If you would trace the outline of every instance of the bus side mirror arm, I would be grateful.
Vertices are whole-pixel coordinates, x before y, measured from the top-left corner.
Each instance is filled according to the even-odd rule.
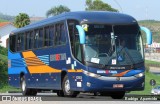
[[[80,40],[80,44],[85,44],[85,32],[83,28],[79,25],[76,25],[76,27],[78,31]]]
[[[152,44],[152,33],[151,32],[148,28],[141,26],[140,25],[140,29],[146,33],[147,40],[147,44],[150,45]]]

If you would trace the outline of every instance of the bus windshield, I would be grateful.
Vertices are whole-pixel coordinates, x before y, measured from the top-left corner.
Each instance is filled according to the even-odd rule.
[[[109,25],[90,24],[89,25],[87,24],[88,29],[84,31],[86,31],[86,41],[84,49],[85,55],[85,61],[88,62],[99,64],[108,65],[131,65],[143,62],[143,49],[142,40],[138,25],[113,25],[115,26]]]

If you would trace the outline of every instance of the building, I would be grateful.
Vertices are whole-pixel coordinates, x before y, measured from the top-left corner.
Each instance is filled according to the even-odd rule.
[[[30,17],[31,24],[34,23],[36,23],[37,22],[45,19],[45,17]]]
[[[16,27],[10,22],[1,22],[0,25],[0,45],[7,48],[8,46],[8,41],[9,35],[11,32],[12,31],[16,29]]]

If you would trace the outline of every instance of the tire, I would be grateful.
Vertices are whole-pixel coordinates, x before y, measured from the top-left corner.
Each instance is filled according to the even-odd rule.
[[[110,96],[110,92],[100,92],[100,96]]]
[[[66,75],[63,80],[62,84],[62,88],[63,90],[64,96],[71,97],[75,97],[80,93],[76,91],[71,91],[70,89],[70,85],[69,80],[67,75]]]
[[[111,95],[110,96],[114,99],[122,99],[124,97],[125,93],[125,91],[121,91],[119,92],[115,92],[111,93]]]
[[[21,78],[21,85],[22,95],[25,96],[31,96],[29,95],[36,96],[37,95],[37,91],[36,90],[27,88],[26,83],[25,77],[24,74]]]
[[[62,90],[61,90],[57,92],[57,96],[62,97],[64,97],[64,94]]]

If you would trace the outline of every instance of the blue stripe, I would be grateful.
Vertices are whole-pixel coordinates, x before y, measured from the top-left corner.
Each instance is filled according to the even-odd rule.
[[[49,61],[49,59],[41,59],[39,60],[45,61]]]
[[[49,55],[45,55],[43,56],[36,56],[39,57],[49,57]]]
[[[8,74],[20,74],[22,72],[28,73],[26,68],[24,67],[17,67],[15,68],[9,68],[8,70]]]
[[[49,63],[50,62],[46,62],[42,61],[45,63]]]

